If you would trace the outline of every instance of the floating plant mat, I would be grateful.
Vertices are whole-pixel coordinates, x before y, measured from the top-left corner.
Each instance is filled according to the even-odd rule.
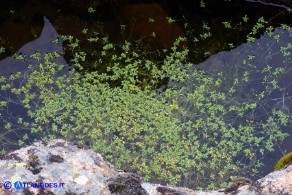
[[[221,52],[211,57],[203,63],[194,66],[193,70],[203,70],[206,75],[210,75],[214,77],[220,72],[222,72],[224,81],[221,90],[228,94],[233,84],[233,80],[238,77],[242,78],[246,76],[248,80],[246,84],[242,84],[241,92],[241,96],[247,97],[252,92],[256,94],[261,92],[265,87],[263,83],[264,82],[263,77],[274,74],[277,68],[284,68],[285,73],[277,79],[275,78],[278,82],[279,88],[278,90],[272,90],[267,99],[266,104],[269,108],[269,111],[276,107],[284,107],[289,113],[289,108],[292,109],[291,101],[288,100],[292,94],[292,61],[291,57],[292,45],[292,29],[285,30],[276,29],[272,35],[264,35],[253,43],[245,43],[231,51],[225,52]],[[190,79],[186,83],[192,84],[186,87],[191,90],[191,86],[195,84],[195,80]],[[281,104],[278,103],[280,99]],[[268,74],[263,74],[267,72]]]
[[[267,121],[271,114],[280,111],[290,116],[292,111],[292,54],[292,29],[288,28],[287,30],[277,29],[272,33],[264,35],[254,42],[248,42],[228,52],[221,52],[212,56],[204,62],[194,66],[190,71],[190,75],[201,71],[203,76],[200,78],[192,76],[183,83],[173,82],[169,82],[167,88],[183,89],[181,93],[170,101],[176,101],[180,109],[187,110],[184,114],[177,111],[178,116],[185,122],[190,120],[195,123],[199,120],[209,120],[209,117],[203,118],[204,106],[197,105],[197,102],[202,103],[221,105],[231,110],[223,116],[229,123],[230,128],[238,129],[241,125],[252,124],[256,131],[252,132],[256,135],[262,134],[263,138],[268,130],[259,127],[263,121]],[[282,145],[268,161],[266,159],[264,174],[272,170],[277,160],[281,157],[283,152],[292,150],[289,145]],[[245,106],[244,102],[255,105],[254,107],[244,112],[242,117],[232,110],[232,105],[236,106],[238,105]],[[290,134],[285,142],[292,142],[291,122],[290,118],[288,123],[280,127],[282,131]],[[199,96],[192,92],[205,89],[205,96]],[[260,159],[267,154],[260,155],[260,148],[256,152]],[[211,77],[214,80],[208,85],[206,84]],[[221,124],[214,124],[215,128]],[[199,98],[205,98],[205,102]],[[213,115],[217,116],[215,110]],[[204,79],[205,86],[202,85]],[[197,100],[194,98],[189,98],[196,96]],[[224,100],[219,98],[224,96]],[[215,122],[210,119],[210,123]],[[214,98],[217,94],[218,98]],[[216,147],[214,143],[212,147]]]

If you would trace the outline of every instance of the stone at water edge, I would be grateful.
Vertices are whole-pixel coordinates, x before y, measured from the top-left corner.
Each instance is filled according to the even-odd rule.
[[[57,194],[74,193],[79,194],[83,193],[88,194],[111,195],[109,194],[132,195],[213,195],[236,194],[244,195],[245,194],[258,194],[273,195],[281,193],[288,194],[292,194],[292,165],[280,171],[276,171],[257,181],[246,184],[240,185],[228,192],[212,191],[207,192],[190,190],[192,189],[167,186],[162,186],[158,184],[143,183],[140,177],[133,173],[126,173],[115,168],[99,154],[78,144],[64,141],[64,140],[57,139],[46,142],[37,142],[31,145],[9,153],[0,157],[0,183],[7,181],[14,182],[18,180],[24,182],[37,182],[51,183],[59,187],[49,188],[29,188],[18,190],[14,189],[6,190],[2,184],[0,190],[0,194],[14,194],[18,193],[31,194]],[[60,187],[60,183],[64,183],[64,187]]]

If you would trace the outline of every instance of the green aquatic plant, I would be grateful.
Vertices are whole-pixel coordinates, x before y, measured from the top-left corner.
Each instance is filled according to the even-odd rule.
[[[279,170],[283,168],[287,165],[292,163],[292,152],[291,152],[287,154],[282,157],[277,163],[274,168],[275,171]]]
[[[106,56],[110,56],[106,61],[112,63],[105,73],[96,72],[82,73],[77,71],[86,57],[85,53],[76,52],[72,61],[75,67],[67,74],[62,73],[63,66],[52,61],[58,54],[45,54],[45,62],[37,67],[30,67],[28,73],[12,75],[8,78],[1,78],[1,88],[5,91],[9,90],[13,95],[19,96],[20,102],[28,111],[28,115],[33,121],[26,121],[19,117],[17,125],[26,125],[37,138],[45,139],[61,138],[86,144],[112,162],[118,168],[137,173],[147,181],[201,188],[215,188],[221,186],[224,182],[237,175],[240,171],[255,175],[257,168],[262,165],[256,155],[258,151],[262,154],[273,149],[273,142],[284,139],[286,134],[281,131],[280,127],[287,124],[289,116],[280,110],[274,110],[266,120],[256,121],[254,111],[266,101],[266,94],[277,87],[274,80],[281,72],[274,69],[264,72],[266,87],[261,97],[251,93],[249,99],[245,99],[240,96],[240,88],[249,82],[250,77],[246,71],[241,75],[235,75],[233,83],[229,83],[229,94],[221,90],[225,79],[224,73],[219,73],[215,76],[206,74],[202,71],[192,71],[192,75],[196,80],[192,89],[188,90],[184,87],[170,87],[159,93],[155,90],[160,80],[167,78],[171,81],[180,83],[188,81],[190,65],[182,65],[181,61],[187,57],[187,50],[178,50],[177,42],[165,58],[161,67],[154,61],[132,56],[131,44],[125,43],[119,55],[111,51],[115,49],[115,44],[105,43],[108,47],[104,47],[102,59]],[[139,82],[139,67],[142,63],[150,78],[143,88]],[[14,84],[14,80],[21,77],[25,80],[19,86]],[[7,123],[5,126],[6,130],[12,129],[15,124]],[[7,110],[7,102],[1,101],[2,110]],[[114,81],[119,81],[118,85],[110,85]],[[253,59],[245,59],[249,62]]]
[[[17,118],[15,124],[0,115],[1,122],[5,123],[4,127],[6,131],[14,130],[18,125],[30,130],[39,139],[61,138],[86,144],[101,154],[118,168],[137,173],[147,181],[198,188],[215,188],[222,186],[232,178],[237,177],[239,173],[256,174],[258,169],[262,164],[257,155],[272,151],[276,142],[285,138],[287,134],[282,131],[281,127],[288,124],[290,116],[280,109],[276,108],[262,120],[257,120],[256,111],[264,105],[272,91],[281,89],[277,84],[277,79],[285,70],[268,67],[261,72],[262,76],[257,82],[265,84],[261,92],[251,91],[248,95],[241,90],[251,82],[252,76],[248,70],[234,74],[218,72],[215,76],[202,71],[190,70],[192,63],[186,60],[189,52],[188,48],[180,48],[179,44],[183,39],[178,39],[170,50],[160,52],[159,59],[147,54],[132,43],[127,41],[121,44],[113,44],[108,37],[97,33],[92,36],[84,30],[85,34],[89,36],[88,41],[94,43],[96,50],[84,51],[80,49],[80,42],[72,36],[62,36],[72,50],[71,71],[65,74],[63,65],[55,63],[54,59],[60,56],[56,53],[51,53],[44,54],[45,61],[37,67],[30,67],[27,73],[12,75],[8,78],[0,77],[1,90],[10,93],[13,97],[17,97],[18,103],[27,109],[27,115],[31,120],[27,121],[23,118]],[[160,91],[156,91],[164,80],[181,84],[186,83],[191,75],[195,80],[190,90],[185,87],[168,87]],[[9,96],[0,100],[0,111],[9,111],[9,103],[14,103]],[[201,41],[211,37],[210,28],[207,23],[203,23],[203,34],[197,36]],[[254,64],[252,55],[246,59],[242,59],[246,66]],[[86,62],[88,66],[97,66],[93,71],[84,71]],[[252,37],[263,27],[260,25],[248,36]],[[30,136],[24,136],[20,143],[24,143]],[[33,55],[34,60],[39,60],[39,55]],[[21,83],[17,85],[16,79],[22,79]],[[16,56],[21,61],[24,56]],[[287,49],[284,55],[290,55]],[[86,61],[90,57],[90,63]]]

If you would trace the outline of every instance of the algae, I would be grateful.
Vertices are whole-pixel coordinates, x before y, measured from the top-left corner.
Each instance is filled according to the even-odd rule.
[[[282,157],[277,163],[274,168],[275,171],[279,170],[283,168],[287,165],[291,163],[292,163],[292,152],[291,152],[287,154]]]

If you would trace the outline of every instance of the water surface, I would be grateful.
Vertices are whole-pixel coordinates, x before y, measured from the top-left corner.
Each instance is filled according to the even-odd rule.
[[[234,78],[238,77],[242,78],[245,72],[249,72],[249,82],[237,89],[239,93],[235,94],[239,97],[238,101],[254,101],[256,97],[251,94],[258,94],[265,89],[265,85],[262,83],[264,75],[260,73],[267,65],[272,67],[270,75],[278,67],[285,67],[286,71],[278,80],[279,89],[271,91],[271,93],[267,94],[258,106],[254,113],[256,121],[265,121],[270,114],[275,110],[282,110],[287,114],[291,115],[292,111],[292,46],[292,29],[284,30],[277,28],[272,35],[266,34],[252,43],[250,42],[243,44],[236,48],[230,51],[219,52],[198,65],[194,65],[190,72],[202,70],[204,71],[206,76],[218,77],[219,72],[223,72],[223,83],[220,88],[220,91],[228,95],[230,89]],[[287,152],[292,152],[292,124],[291,120],[287,127],[282,127],[282,131],[289,133],[290,135],[283,143],[276,143],[275,151],[265,155],[263,160],[264,166],[259,177],[272,171],[278,159],[282,157]],[[183,83],[170,82],[167,87],[186,87],[185,93],[190,93],[199,85],[195,79],[192,77]],[[192,109],[192,105],[188,104],[178,99],[180,106],[186,109]],[[279,35],[280,39],[274,39]],[[287,50],[283,48],[290,46]]]

